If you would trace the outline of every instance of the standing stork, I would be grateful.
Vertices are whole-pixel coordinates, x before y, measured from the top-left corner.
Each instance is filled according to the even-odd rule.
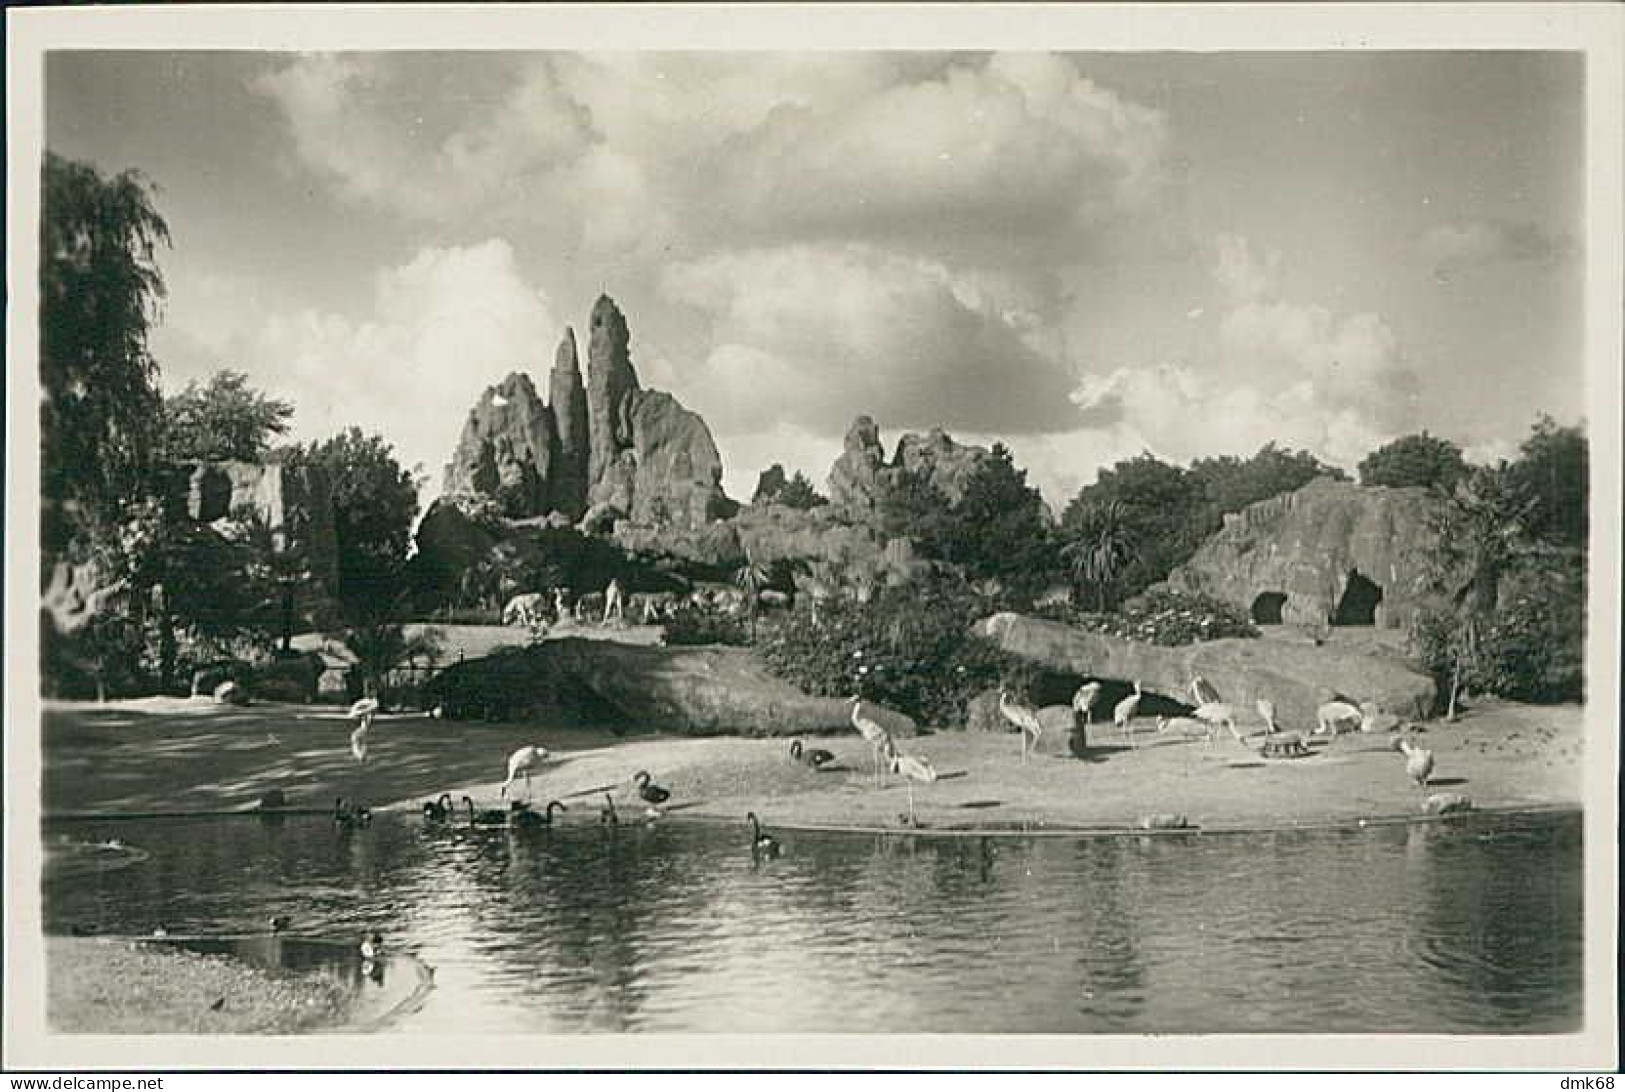
[[[512,783],[522,774],[525,780],[527,799],[530,793],[530,771],[541,764],[548,756],[546,749],[539,745],[527,745],[516,750],[509,756],[507,767],[507,778],[503,784],[499,796],[505,799]]]
[[[880,781],[880,762],[882,751],[891,749],[891,734],[876,720],[874,707],[862,700],[860,695],[854,693],[850,699],[851,704],[850,721],[866,742],[870,744],[873,754],[875,782],[878,787]]]
[[[1042,725],[1035,710],[1024,704],[1017,702],[1012,702],[1007,688],[1001,685],[998,695],[998,708],[1003,718],[1018,729],[1021,739],[1021,756],[1023,764],[1027,763],[1028,733],[1032,734],[1032,744],[1035,749],[1043,730]]]
[[[1427,793],[1427,785],[1435,764],[1434,752],[1410,741],[1402,737],[1397,737],[1395,747],[1406,755],[1406,772],[1410,779],[1417,784],[1425,804]]]
[[[352,755],[358,763],[364,764],[367,756],[368,740],[373,719],[381,705],[376,698],[367,697],[359,700],[352,705],[347,714],[349,719],[358,720],[359,724],[350,734],[350,747]]]
[[[1114,709],[1114,723],[1124,734],[1125,739],[1129,741],[1132,746],[1137,747],[1132,734],[1130,723],[1136,715],[1143,694],[1140,683],[1137,679],[1133,684],[1133,694],[1119,702]]]
[[[1194,705],[1198,707],[1212,703],[1220,703],[1222,699],[1216,688],[1202,676],[1196,674],[1191,681],[1191,690],[1194,700]]]
[[[917,825],[912,785],[916,782],[930,784],[937,780],[938,775],[933,766],[922,756],[904,754],[898,751],[888,738],[886,748],[890,771],[903,775],[906,779],[909,807],[908,819],[910,827]]]

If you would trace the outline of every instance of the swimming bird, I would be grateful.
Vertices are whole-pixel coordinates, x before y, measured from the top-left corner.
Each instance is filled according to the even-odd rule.
[[[1265,725],[1267,734],[1275,734],[1279,729],[1276,720],[1276,707],[1270,699],[1261,697],[1256,699],[1255,706]]]
[[[670,791],[652,782],[650,774],[646,771],[639,771],[633,778],[634,783],[638,786],[638,793],[641,799],[652,805],[661,805],[670,799]]]
[[[762,832],[758,818],[754,812],[748,812],[746,818],[752,827],[752,837],[751,846],[753,855],[764,855],[770,857],[777,857],[781,850],[780,844],[776,838]]]
[[[880,783],[881,754],[890,743],[890,734],[875,718],[875,708],[861,699],[860,694],[853,694],[850,698],[851,707],[850,716],[851,722],[863,738],[871,745],[876,785]]]
[[[789,751],[791,758],[796,761],[811,766],[816,769],[835,761],[836,756],[830,751],[823,749],[804,749],[802,742],[798,739],[790,743]]]
[[[1097,680],[1086,683],[1078,688],[1072,697],[1071,704],[1075,712],[1085,717],[1086,725],[1092,725],[1092,709],[1097,703],[1103,688],[1103,684]]]
[[[532,769],[540,765],[548,756],[546,749],[539,745],[528,745],[513,752],[509,757],[507,767],[507,778],[503,785],[499,795],[505,799],[510,786],[522,773],[525,780],[527,798],[530,791],[530,774]]]
[[[454,808],[453,802],[450,794],[444,793],[436,800],[423,802],[422,811],[425,820],[431,822],[443,822],[451,818]]]
[[[1217,690],[1210,682],[1200,675],[1195,675],[1190,683],[1195,706],[1221,702],[1222,699]]]
[[[1001,686],[998,693],[998,710],[1005,720],[1018,728],[1021,740],[1021,755],[1023,764],[1027,763],[1028,735],[1030,732],[1034,749],[1044,730],[1035,710],[1028,706],[1018,702],[1011,702],[1007,688]]]
[[[604,793],[605,804],[600,810],[599,824],[613,826],[618,824],[618,814],[611,796],[608,792]]]
[[[471,827],[489,827],[506,825],[508,821],[507,813],[499,809],[477,810],[471,796],[465,795],[461,798],[466,806]]]
[[[523,827],[551,826],[553,821],[553,812],[555,808],[562,811],[568,811],[567,807],[556,799],[549,802],[543,813],[535,812],[527,803],[516,801],[511,805],[510,818],[512,825]]]
[[[1124,737],[1130,742],[1132,746],[1137,746],[1133,739],[1130,723],[1136,715],[1143,694],[1140,683],[1137,679],[1133,684],[1134,692],[1116,705],[1114,711],[1114,724],[1124,733]]]
[[[1427,785],[1435,764],[1434,752],[1410,741],[1400,736],[1396,741],[1398,747],[1407,757],[1406,772],[1412,781],[1416,783],[1425,801],[1427,793]]]
[[[888,741],[888,757],[891,771],[905,776],[908,790],[909,811],[908,815],[909,825],[916,825],[913,790],[914,782],[931,783],[937,780],[938,776],[934,768],[925,757],[901,753]]]
[[[274,934],[279,934],[285,931],[291,925],[291,918],[287,915],[275,915],[269,921],[270,931]]]
[[[1339,701],[1332,701],[1322,704],[1317,711],[1317,723],[1316,734],[1329,734],[1335,736],[1343,731],[1357,730],[1364,725],[1365,715],[1363,710],[1347,702]]]
[[[383,939],[380,933],[375,931],[366,935],[362,940],[359,946],[359,952],[363,959],[370,962],[380,957],[383,951]]]
[[[357,826],[364,826],[370,824],[371,814],[370,809],[364,805],[350,806],[344,798],[338,796],[334,803],[333,821],[335,825],[348,829]]]

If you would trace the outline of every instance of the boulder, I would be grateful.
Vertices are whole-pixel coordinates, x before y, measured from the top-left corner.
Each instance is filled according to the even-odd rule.
[[[1200,674],[1216,687],[1222,700],[1250,715],[1259,697],[1274,701],[1281,728],[1313,730],[1319,705],[1327,701],[1373,702],[1380,711],[1416,719],[1431,715],[1437,694],[1432,680],[1392,660],[1333,646],[1317,646],[1262,639],[1231,638],[1174,647],[1157,646],[1081,630],[1064,624],[1003,612],[980,622],[976,628],[1006,652],[1049,669],[1084,676],[1127,681],[1139,680],[1145,689],[1185,702],[1192,678]]]
[[[1439,502],[1424,489],[1368,487],[1319,478],[1294,492],[1267,499],[1225,516],[1223,527],[1206,541],[1189,561],[1171,572],[1166,583],[1176,590],[1214,596],[1250,612],[1253,622],[1312,625],[1371,624],[1388,627],[1407,627],[1427,600],[1425,560],[1434,540],[1427,518]]]

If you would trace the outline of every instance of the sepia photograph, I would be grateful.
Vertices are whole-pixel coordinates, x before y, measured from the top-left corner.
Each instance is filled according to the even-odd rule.
[[[1473,22],[1231,8],[1126,16],[1099,8],[599,8],[527,13],[395,8],[296,17],[284,8],[11,14],[6,614],[6,1056],[10,1067],[802,1068],[916,1066],[909,1037],[943,1037],[937,1065],[1045,1068],[1613,1068],[1617,1063],[1620,10],[1502,5]]]

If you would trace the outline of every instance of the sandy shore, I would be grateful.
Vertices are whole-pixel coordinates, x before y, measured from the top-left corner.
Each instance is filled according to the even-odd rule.
[[[47,1024],[56,1032],[110,1034],[289,1034],[332,1025],[344,1012],[345,992],[335,980],[319,975],[275,976],[236,960],[116,939],[52,937],[47,939]]]
[[[833,768],[816,771],[789,761],[784,740],[632,737],[610,742],[600,734],[539,724],[489,724],[387,716],[375,722],[367,764],[356,764],[348,752],[349,723],[335,710],[296,706],[228,708],[173,698],[110,703],[54,703],[46,710],[44,804],[48,815],[247,810],[271,789],[281,790],[293,807],[323,809],[340,795],[381,808],[412,808],[443,791],[495,805],[510,751],[529,742],[543,744],[554,756],[519,792],[539,804],[555,798],[573,806],[563,822],[596,822],[603,791],[611,791],[625,817],[642,814],[630,778],[643,769],[672,792],[670,819],[739,819],[750,809],[774,825],[896,828],[907,809],[907,782],[893,774],[874,786],[868,746],[854,734],[816,741],[839,756]],[[1130,828],[1150,814],[1177,813],[1206,829],[1303,826],[1418,814],[1422,798],[1386,734],[1344,735],[1305,758],[1265,760],[1229,738],[1207,744],[1159,736],[1150,720],[1139,722],[1133,748],[1097,725],[1089,759],[1035,755],[1023,766],[1015,735],[944,733],[904,741],[904,750],[929,758],[941,779],[913,791],[918,822],[929,829]],[[1417,738],[1437,754],[1430,791],[1464,793],[1481,809],[1579,808],[1584,712],[1578,707],[1483,703],[1454,723],[1426,722]]]

